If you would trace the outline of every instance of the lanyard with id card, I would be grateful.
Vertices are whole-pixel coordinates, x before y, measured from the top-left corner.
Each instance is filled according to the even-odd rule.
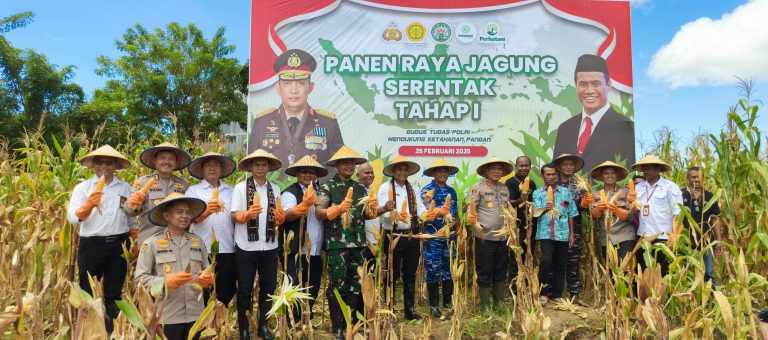
[[[653,194],[658,186],[658,184],[657,184],[653,186],[653,191],[652,189],[645,201],[645,204],[643,205],[642,212],[643,216],[649,216],[650,214],[650,207],[649,203],[651,199]]]

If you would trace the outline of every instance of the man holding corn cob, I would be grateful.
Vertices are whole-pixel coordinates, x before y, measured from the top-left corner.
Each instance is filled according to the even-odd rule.
[[[375,198],[365,206],[355,204],[366,196],[366,190],[364,186],[352,179],[356,166],[366,162],[365,158],[347,146],[343,146],[324,164],[329,167],[334,167],[338,170],[336,175],[320,187],[315,207],[315,211],[319,219],[324,221],[325,243],[328,261],[329,280],[326,292],[326,296],[329,306],[333,334],[336,339],[344,339],[344,320],[340,305],[334,293],[335,289],[348,307],[353,308],[352,315],[356,314],[355,310],[361,295],[360,277],[356,268],[363,265],[363,250],[366,245],[365,230],[365,220],[373,217],[369,212],[369,206],[378,204]]]
[[[572,195],[573,202],[580,202],[585,194],[590,189],[585,181],[577,180],[576,173],[583,168],[585,162],[581,157],[571,154],[562,154],[552,161],[557,170],[557,185],[563,187],[567,188]],[[580,216],[575,216],[571,233],[574,239],[574,245],[568,248],[568,253],[566,267],[566,280],[569,293],[572,298],[577,298],[582,288],[580,273],[580,260],[582,248],[582,222]],[[578,206],[574,206],[578,213],[585,212],[588,210]]]
[[[96,280],[103,279],[104,304],[106,308],[105,319],[106,329],[110,335],[113,330],[113,320],[118,317],[119,311],[115,301],[120,300],[127,269],[126,259],[122,258],[123,246],[130,246],[129,231],[136,234],[135,219],[128,218],[122,208],[130,194],[131,186],[114,176],[116,170],[128,168],[132,164],[126,157],[107,144],[80,158],[80,164],[94,170],[93,177],[75,186],[71,195],[67,211],[68,221],[74,225],[80,225],[78,233],[80,237],[78,251],[79,283],[82,290],[92,294],[88,275],[96,276]]]
[[[280,230],[280,260],[285,262],[286,271],[294,284],[299,284],[304,288],[308,288],[312,298],[308,303],[311,311],[320,289],[323,266],[321,251],[323,247],[324,235],[323,224],[317,217],[314,206],[317,200],[315,188],[318,187],[317,178],[326,176],[329,172],[310,156],[304,156],[285,170],[286,174],[297,178],[297,182],[286,188],[281,195],[283,207],[286,211],[286,223]],[[298,307],[294,311],[294,320],[298,322],[303,317]],[[282,254],[285,250],[281,243],[288,242],[289,254]],[[301,273],[300,277],[296,264],[298,260]]]
[[[607,161],[590,171],[590,178],[604,182],[603,186],[585,194],[580,203],[581,207],[585,209],[591,209],[593,218],[597,220],[600,244],[605,250],[608,240],[617,249],[619,262],[633,250],[635,243],[635,230],[632,223],[635,214],[631,210],[627,197],[630,189],[616,185],[628,176],[628,170],[615,162]]]
[[[151,169],[156,170],[156,173],[144,176],[135,180],[130,198],[124,208],[126,214],[130,217],[138,216],[138,228],[139,232],[136,246],[143,244],[144,240],[162,230],[162,228],[151,223],[148,218],[148,212],[166,197],[172,193],[184,194],[189,186],[187,182],[179,177],[173,175],[173,172],[186,168],[191,159],[190,155],[185,151],[174,145],[166,142],[146,149],[140,155],[140,160],[142,164]]]
[[[267,324],[266,315],[271,308],[270,294],[274,292],[277,282],[278,228],[286,219],[285,211],[281,207],[279,186],[267,180],[267,173],[281,169],[282,164],[278,158],[264,150],[258,149],[241,160],[238,165],[241,170],[250,171],[252,175],[236,185],[233,191],[232,202],[232,217],[235,222],[235,254],[238,286],[237,295],[238,322],[241,339],[250,339],[250,324],[247,313],[252,311],[252,293],[255,276],[257,272],[259,276],[258,323],[258,335],[265,339],[273,339]]]
[[[529,175],[531,167],[531,162],[529,157],[523,155],[518,157],[515,162],[515,175],[508,179],[505,183],[510,194],[510,204],[517,209],[517,213],[518,239],[523,251],[523,260],[528,256],[533,256],[535,252],[536,219],[530,216],[530,203],[532,199],[531,193],[536,190],[536,183],[530,179]],[[516,259],[514,253],[510,252],[509,269],[509,280],[512,281],[516,279],[519,271],[519,266],[524,265],[516,263]],[[528,219],[531,219],[531,226],[528,225]]]
[[[447,309],[452,308],[452,302],[453,282],[451,277],[450,266],[449,242],[457,240],[451,231],[459,226],[458,211],[456,200],[457,194],[455,190],[447,184],[448,177],[460,171],[457,167],[440,157],[432,163],[424,172],[424,176],[433,177],[433,181],[424,187],[420,193],[424,204],[437,207],[435,220],[425,223],[424,233],[435,235],[437,238],[426,240],[424,246],[424,257],[425,279],[427,287],[431,315],[436,318],[441,316],[439,305],[439,289],[442,281],[443,307]]]
[[[190,175],[202,181],[198,184],[189,187],[185,194],[189,197],[196,198],[207,201],[207,206],[203,214],[196,219],[194,233],[202,238],[209,252],[215,259],[216,286],[216,298],[226,306],[234,296],[236,289],[235,249],[234,240],[234,225],[230,212],[232,201],[233,187],[221,180],[229,176],[235,171],[236,165],[235,161],[228,157],[214,152],[209,152],[191,162],[188,167]],[[217,241],[217,247],[213,248],[213,241]]]
[[[701,251],[709,242],[704,240],[704,236],[709,240],[722,240],[720,225],[718,218],[720,214],[719,204],[715,203],[708,207],[714,195],[703,187],[703,182],[702,169],[699,167],[692,167],[688,169],[686,177],[687,187],[682,190],[683,204],[689,209],[691,217],[699,226],[701,232],[692,227],[688,219],[683,219],[683,227],[690,229],[691,241],[696,248]],[[716,289],[714,273],[714,257],[712,249],[703,254],[703,258],[705,267],[705,281],[710,281],[713,289]],[[714,249],[716,255],[721,255],[723,249],[721,244],[715,244]]]
[[[544,186],[533,192],[534,216],[538,217],[538,222],[536,238],[539,242],[541,257],[539,268],[539,281],[544,287],[541,292],[539,300],[542,305],[546,305],[550,299],[560,298],[563,292],[566,264],[568,257],[568,249],[575,245],[575,239],[573,231],[574,217],[579,216],[572,194],[568,188],[557,184],[557,170],[553,164],[545,164],[541,169],[541,174],[545,182]]]
[[[203,288],[210,288],[214,281],[214,275],[204,270],[209,266],[208,253],[202,238],[188,231],[190,224],[205,211],[206,205],[202,200],[188,197],[177,193],[172,193],[156,205],[148,214],[148,218],[155,226],[167,226],[165,232],[159,232],[144,241],[136,265],[134,284],[151,291],[154,286],[162,283],[165,287],[163,296],[157,297],[165,300],[160,318],[165,337],[169,339],[187,339],[192,326],[201,314],[206,305],[201,296]],[[193,338],[198,339],[199,334]]]
[[[492,157],[477,167],[477,173],[486,179],[472,186],[468,195],[470,198],[468,218],[469,223],[474,226],[475,236],[475,267],[479,289],[481,308],[487,309],[490,305],[490,298],[492,289],[494,300],[494,305],[499,306],[506,295],[507,288],[506,283],[509,255],[507,238],[497,234],[503,229],[504,221],[502,214],[502,206],[509,201],[509,191],[503,183],[499,182],[501,178],[512,173],[512,164],[497,157]]]

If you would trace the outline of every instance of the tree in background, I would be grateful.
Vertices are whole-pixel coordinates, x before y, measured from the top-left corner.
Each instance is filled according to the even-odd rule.
[[[225,29],[221,26],[208,41],[202,31],[193,24],[182,26],[177,23],[170,23],[163,29],[158,28],[153,33],[138,24],[130,29],[115,43],[123,55],[114,59],[101,55],[97,60],[100,66],[95,72],[110,79],[104,88],[96,90],[90,103],[83,106],[78,114],[79,118],[91,117],[102,122],[111,119],[135,127],[134,137],[143,138],[158,131],[182,139],[188,139],[195,133],[206,133],[218,131],[220,123],[237,122],[245,128],[247,108],[245,102],[247,74],[236,58],[229,57],[235,50],[234,46],[228,44],[224,35]]]

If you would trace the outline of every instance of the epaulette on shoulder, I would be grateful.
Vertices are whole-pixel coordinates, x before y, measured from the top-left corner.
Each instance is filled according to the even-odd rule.
[[[278,109],[274,108],[270,108],[261,112],[256,115],[255,115],[254,119],[257,119],[267,115],[268,114],[273,112]]]
[[[314,109],[314,111],[320,115],[333,119],[336,119],[335,113],[334,115],[333,113],[320,109]]]

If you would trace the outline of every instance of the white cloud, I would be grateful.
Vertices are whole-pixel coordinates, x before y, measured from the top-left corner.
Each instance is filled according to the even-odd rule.
[[[653,78],[674,88],[687,86],[732,84],[736,82],[735,76],[751,78],[758,80],[768,79],[768,20],[765,16],[768,12],[768,0],[753,0],[738,7],[731,13],[726,13],[719,19],[701,18],[683,25],[670,42],[660,48],[652,58],[647,72]]]
[[[630,0],[631,4],[632,7],[639,8],[643,7],[647,5],[651,5],[652,4],[652,0]]]

